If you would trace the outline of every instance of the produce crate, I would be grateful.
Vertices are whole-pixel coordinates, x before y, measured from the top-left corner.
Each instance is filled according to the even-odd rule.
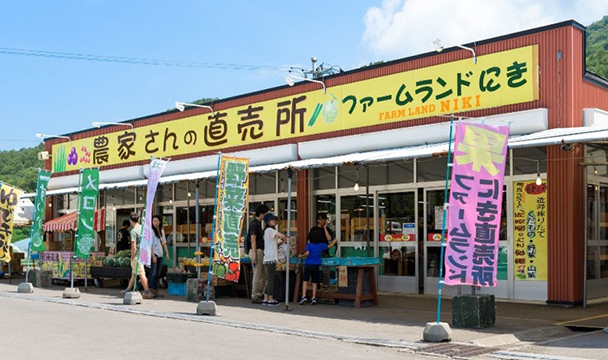
[[[166,278],[168,282],[179,283],[183,283],[185,284],[188,278],[196,278],[196,274],[194,273],[166,273]]]
[[[103,278],[126,279],[130,279],[132,271],[130,267],[109,267],[91,266],[90,269],[92,278],[100,279]]]
[[[186,291],[187,287],[185,282],[183,283],[177,283],[169,282],[168,285],[168,293],[169,295],[180,296],[186,296]]]

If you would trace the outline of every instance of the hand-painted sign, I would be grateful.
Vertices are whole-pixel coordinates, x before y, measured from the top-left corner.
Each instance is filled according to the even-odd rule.
[[[42,253],[41,269],[45,271],[52,271],[52,279],[70,279],[70,269],[73,253],[66,251],[59,252],[55,251],[46,251]],[[101,252],[91,252],[91,261],[87,262],[83,259],[79,258],[74,259],[73,265],[74,279],[77,280],[84,279],[86,273],[88,278],[91,279],[91,273],[90,268],[93,262],[94,262],[98,259],[103,259],[105,253]]]
[[[34,207],[31,231],[31,250],[40,252],[46,250],[43,240],[42,226],[43,220],[44,222],[47,185],[51,176],[51,172],[46,170],[39,170],[36,188],[35,206]]]
[[[503,186],[509,130],[507,127],[458,123],[456,130],[453,167],[448,212],[449,219],[447,247],[445,257],[446,272],[444,282],[449,285],[470,285],[486,287],[497,286],[497,271],[500,223],[502,207]]]
[[[124,130],[54,145],[52,149],[53,159],[53,172],[58,173],[83,168],[122,164],[145,160],[151,157],[167,157],[226,149],[237,146],[257,144],[283,139],[300,137],[439,115],[501,106],[538,100],[538,47],[534,45],[478,57],[477,65],[468,59],[388,75],[362,81],[329,87],[325,95],[321,89],[266,101],[223,109],[220,104],[214,112],[136,128],[132,130]]]
[[[514,183],[514,244],[515,280],[547,280],[547,221],[548,217],[547,212],[547,183],[545,179],[540,185],[536,185],[536,181],[519,181]]]
[[[94,216],[96,207],[99,188],[99,168],[92,169],[83,169],[80,180],[80,190],[78,211],[79,211],[75,249],[76,257],[83,259],[88,259],[90,252],[95,240]]]
[[[19,202],[22,191],[16,188],[0,183],[0,261],[10,262],[11,256],[9,248],[9,244],[11,240],[13,228],[13,223],[15,207]]]
[[[153,204],[159,180],[168,162],[167,160],[152,159],[150,164],[146,197],[145,220],[144,218],[143,232],[140,249],[139,262],[149,267],[151,260],[151,249],[154,233],[152,227]]]
[[[214,227],[214,246],[212,270],[214,275],[237,283],[240,275],[240,256],[239,241],[246,216],[246,207],[248,203],[249,185],[249,179],[248,175],[249,165],[248,159],[236,158],[221,156],[216,201],[216,207]]]

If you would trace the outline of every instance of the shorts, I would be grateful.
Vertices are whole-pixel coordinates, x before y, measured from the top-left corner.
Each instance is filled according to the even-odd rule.
[[[307,281],[312,280],[313,283],[320,283],[321,274],[319,269],[320,265],[305,265],[304,268],[303,277],[303,281]]]
[[[143,264],[139,263],[136,259],[132,259],[131,262],[132,273],[134,276],[136,269],[136,265],[137,267],[137,275],[145,275],[145,270]]]

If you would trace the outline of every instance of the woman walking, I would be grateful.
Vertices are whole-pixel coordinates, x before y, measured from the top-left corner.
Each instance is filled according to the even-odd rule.
[[[152,228],[154,234],[152,244],[153,251],[149,285],[152,292],[155,296],[161,296],[158,291],[163,260],[163,256],[166,255],[167,260],[170,260],[166,243],[166,239],[164,231],[162,228],[162,221],[160,216],[154,215],[152,221]]]

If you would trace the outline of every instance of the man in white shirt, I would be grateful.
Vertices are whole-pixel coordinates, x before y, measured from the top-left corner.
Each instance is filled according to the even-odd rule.
[[[153,294],[149,291],[148,283],[143,264],[139,263],[138,258],[138,245],[140,244],[142,236],[142,226],[139,222],[139,215],[135,212],[131,212],[129,218],[131,225],[131,262],[132,274],[127,288],[121,291],[122,295],[132,290],[135,280],[136,271],[145,292],[142,294],[142,298],[147,299],[154,298]]]

